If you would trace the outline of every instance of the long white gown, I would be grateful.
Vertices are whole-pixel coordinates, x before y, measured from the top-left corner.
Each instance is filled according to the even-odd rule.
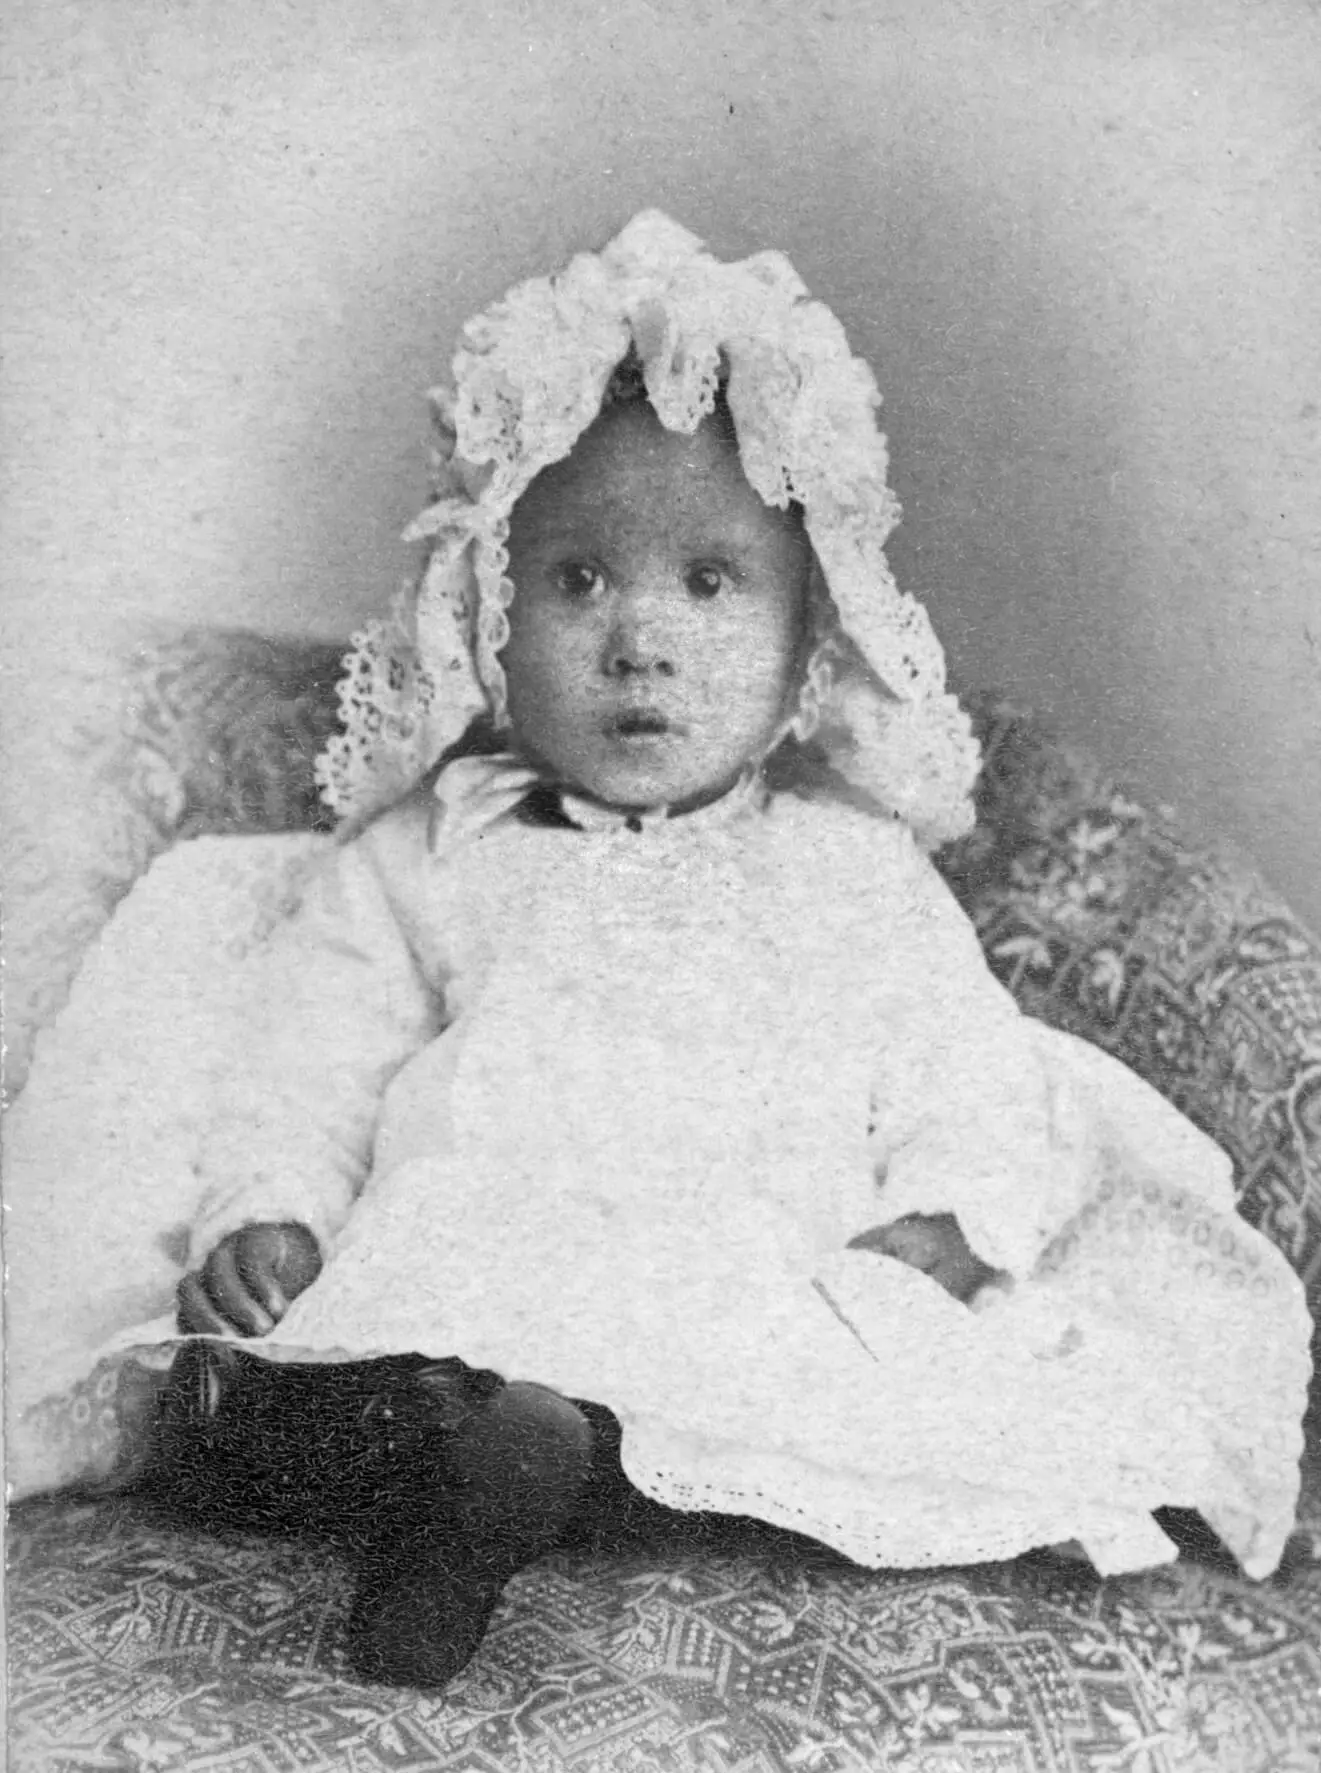
[[[175,1144],[191,1244],[175,1270],[243,1222],[302,1218],[327,1243],[328,1265],[270,1338],[247,1345],[274,1358],[319,1359],[409,1351],[452,1356],[608,1404],[624,1423],[623,1463],[636,1484],[672,1505],[751,1513],[810,1534],[868,1565],[915,1565],[1007,1557],[1029,1546],[1078,1539],[1103,1571],[1139,1567],[1173,1555],[1149,1512],[1163,1503],[1199,1508],[1254,1576],[1273,1569],[1293,1520],[1310,1329],[1300,1284],[1277,1249],[1235,1216],[1227,1160],[1154,1092],[1100,1052],[1024,1018],[987,969],[970,926],[901,826],[798,800],[737,798],[689,818],[572,831],[508,821],[433,857],[418,798],[345,848],[289,856],[302,909],[271,941],[218,943],[228,987]],[[845,1247],[860,1232],[907,1213],[950,1212],[1001,1280],[970,1310],[897,1261]],[[107,1348],[105,1308],[21,1394],[35,1483],[51,1479],[41,1443],[57,1388],[88,1373]],[[61,1044],[109,1004],[77,998],[26,1096],[21,1162],[38,1167]],[[116,1349],[170,1335],[168,1322],[142,1328],[124,1299],[121,1261]],[[89,1300],[99,1287],[87,1250],[75,1283]],[[160,1233],[160,1156],[154,1190],[138,1186]],[[28,1213],[23,1249],[53,1235]],[[198,981],[192,1011],[220,989]]]

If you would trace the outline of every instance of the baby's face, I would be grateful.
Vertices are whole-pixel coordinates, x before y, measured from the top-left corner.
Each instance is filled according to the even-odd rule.
[[[723,792],[750,760],[760,760],[774,738],[797,680],[806,616],[810,548],[791,517],[765,506],[746,481],[734,444],[709,420],[691,438],[665,430],[648,404],[637,400],[608,409],[583,435],[569,457],[540,474],[514,509],[510,532],[511,636],[503,654],[514,740],[521,751],[561,782],[609,805],[633,809],[694,806]]]

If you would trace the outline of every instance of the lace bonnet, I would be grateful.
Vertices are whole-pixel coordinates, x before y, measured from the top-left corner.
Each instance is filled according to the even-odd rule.
[[[895,586],[883,549],[900,509],[886,482],[887,449],[874,417],[880,398],[869,367],[851,354],[841,324],[807,290],[784,255],[769,250],[732,264],[716,261],[696,238],[658,211],[641,212],[600,254],[580,253],[558,275],[527,280],[465,326],[453,363],[453,385],[432,392],[436,430],[432,501],[406,535],[427,544],[426,564],[386,617],[356,634],[339,690],[342,728],[317,761],[317,778],[346,835],[410,791],[479,717],[499,728],[506,722],[506,686],[499,656],[508,638],[507,540],[512,507],[540,471],[565,456],[597,415],[616,367],[633,351],[657,417],[670,429],[692,434],[724,388],[746,478],[768,505],[799,504],[814,552],[815,629],[789,731],[814,746],[849,784],[910,825],[921,844],[931,849],[969,829],[979,754],[967,717],[945,687],[944,656],[923,607]]]

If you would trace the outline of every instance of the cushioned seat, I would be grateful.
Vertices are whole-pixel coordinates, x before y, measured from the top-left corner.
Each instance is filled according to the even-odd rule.
[[[440,1769],[741,1770],[898,1768],[920,1773],[1314,1773],[1321,1760],[1321,1434],[1313,1421],[1299,1530],[1275,1579],[1251,1585],[1209,1550],[1153,1574],[1107,1581],[1053,1553],[962,1571],[868,1573],[770,1530],[734,1525],[714,1539],[693,1527],[607,1554],[554,1554],[514,1580],[476,1661],[441,1698],[358,1686],[345,1679],[341,1636],[348,1579],[325,1547],[185,1533],[140,1497],[39,1499],[12,1510],[10,1525],[11,1766],[17,1769]],[[1025,715],[989,698],[973,704],[987,752],[976,833],[940,859],[998,970],[1027,1009],[1115,1051],[1224,1144],[1234,1161],[1242,1211],[1285,1250],[1316,1298],[1321,1290],[1321,948],[1249,869],[1220,852],[1188,845],[1170,817],[1141,808]],[[203,832],[305,828],[318,818],[310,762],[333,720],[338,648],[201,631],[130,647],[116,716],[71,740],[65,764],[97,802],[96,844],[43,857],[38,833],[23,848],[17,1004],[35,1023],[55,1013],[80,950],[147,862],[171,842]]]
[[[355,1686],[345,1678],[341,1637],[348,1587],[341,1567],[309,1547],[182,1535],[126,1501],[82,1505],[58,1500],[16,1510],[11,1620],[15,1773],[45,1768],[443,1769],[578,1768],[590,1773],[786,1769],[1079,1770],[1311,1773],[1304,1745],[1321,1741],[1321,1568],[1300,1540],[1285,1574],[1260,1586],[1201,1563],[1108,1582],[1050,1555],[947,1573],[877,1574],[843,1566],[784,1542],[692,1548],[675,1541],[605,1557],[551,1556],[512,1582],[477,1660],[442,1698]]]

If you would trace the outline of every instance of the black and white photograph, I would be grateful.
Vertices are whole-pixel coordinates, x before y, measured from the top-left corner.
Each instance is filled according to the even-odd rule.
[[[1321,15],[1313,0],[373,0],[15,0],[6,17],[3,210],[4,594],[0,604],[6,1757],[18,1773],[1321,1773]]]

